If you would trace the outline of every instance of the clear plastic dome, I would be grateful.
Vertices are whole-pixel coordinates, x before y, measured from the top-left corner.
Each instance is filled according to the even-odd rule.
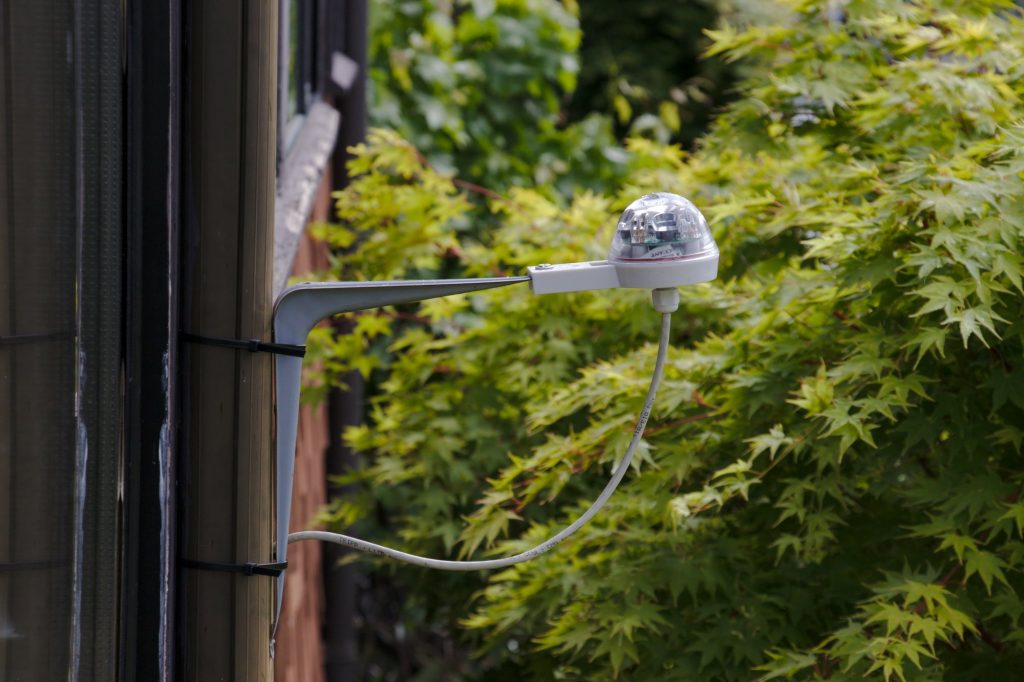
[[[692,202],[681,196],[671,193],[659,192],[646,195],[631,203],[622,214],[617,225],[608,259],[613,262],[663,260],[689,258],[714,252],[717,248],[705,218]]]

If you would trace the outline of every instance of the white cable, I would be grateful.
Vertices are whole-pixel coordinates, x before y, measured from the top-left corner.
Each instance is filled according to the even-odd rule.
[[[541,544],[514,556],[489,560],[440,560],[418,556],[341,534],[323,531],[302,531],[290,534],[288,538],[288,544],[306,540],[319,540],[347,546],[357,550],[381,556],[385,556],[428,568],[453,571],[467,571],[503,568],[526,561],[548,551],[576,532],[600,511],[617,487],[628,470],[635,451],[643,435],[662,376],[669,342],[671,313],[666,311],[662,315],[658,353],[651,381],[640,416],[625,454],[608,483],[598,497],[584,513],[573,523]]]

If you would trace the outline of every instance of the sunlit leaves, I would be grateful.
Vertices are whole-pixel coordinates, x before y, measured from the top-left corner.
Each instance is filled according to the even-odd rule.
[[[645,140],[630,141],[628,175],[614,191],[578,191],[563,201],[546,186],[483,188],[494,229],[483,233],[467,228],[475,209],[453,176],[427,164],[405,140],[381,132],[355,154],[353,192],[342,197],[342,228],[322,228],[323,235],[349,252],[336,258],[336,277],[421,277],[518,273],[528,264],[602,258],[617,212],[639,193],[661,189],[686,194],[706,212],[723,253],[718,281],[685,290],[662,390],[634,467],[606,509],[573,539],[533,562],[463,585],[462,600],[452,606],[486,661],[500,660],[527,679],[535,662],[570,679],[851,679],[912,680],[1013,678],[1009,662],[1024,654],[1024,519],[1020,452],[1024,439],[1024,132],[1017,122],[1024,116],[1024,24],[1000,2],[864,0],[830,4],[792,0],[789,20],[710,32],[714,52],[747,60],[752,76],[693,154]],[[376,383],[367,425],[349,430],[347,440],[367,458],[360,474],[404,545],[422,552],[491,557],[521,551],[572,521],[600,489],[629,438],[649,378],[656,321],[642,292],[622,290],[536,298],[524,286],[353,317],[353,334],[322,342],[325,367],[360,367]],[[409,78],[477,78],[468,67],[455,76],[421,59]],[[472,3],[475,22],[487,22],[514,4]],[[372,510],[363,498],[335,511],[346,524]],[[474,39],[506,39],[482,25],[472,27]],[[524,647],[513,657],[505,645],[511,636]],[[429,39],[449,40],[443,21]],[[386,245],[408,248],[404,259]]]

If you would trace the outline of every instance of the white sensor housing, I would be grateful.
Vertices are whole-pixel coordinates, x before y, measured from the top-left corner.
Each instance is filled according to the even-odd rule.
[[[554,265],[544,264],[528,268],[534,293],[541,294],[622,287],[655,289],[688,285],[713,280],[717,275],[719,251],[704,216],[690,201],[679,195],[660,192],[646,195],[630,204],[619,219],[609,254],[608,260]]]

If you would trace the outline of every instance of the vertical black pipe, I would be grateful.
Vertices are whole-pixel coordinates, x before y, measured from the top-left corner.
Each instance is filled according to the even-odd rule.
[[[123,469],[124,505],[120,667],[122,680],[163,681],[175,679],[173,664],[175,572],[175,431],[177,388],[177,243],[178,239],[181,47],[181,9],[178,0],[156,3],[145,0],[132,0],[126,4],[125,79],[126,166],[125,325],[125,437]]]
[[[338,13],[331,18],[331,37],[341,42],[332,44],[358,65],[359,71],[351,88],[340,96],[341,125],[333,159],[332,176],[335,190],[347,185],[349,180],[346,165],[349,155],[346,149],[365,140],[367,125],[368,13],[368,0],[347,0],[336,5]],[[325,666],[327,682],[354,682],[357,678],[357,637],[356,624],[359,571],[354,564],[338,565],[346,552],[340,545],[326,544],[323,550],[323,567],[325,602],[324,636],[326,657]],[[360,375],[354,371],[346,379],[347,391],[333,391],[329,399],[329,421],[330,439],[326,468],[329,479],[350,471],[356,463],[355,456],[343,443],[340,436],[348,426],[360,424],[363,419],[363,383]],[[346,494],[345,489],[328,483],[327,500]]]
[[[355,682],[358,678],[358,639],[356,630],[359,578],[359,570],[356,564],[339,564],[348,551],[341,546],[327,543],[322,549],[325,603],[324,639],[326,682]],[[347,391],[333,390],[329,398],[328,409],[330,441],[327,453],[328,500],[349,494],[349,488],[330,484],[331,478],[351,471],[357,464],[356,456],[342,441],[341,435],[347,427],[360,424],[363,420],[363,381],[359,372],[351,372],[345,378]]]
[[[347,148],[361,142],[365,139],[367,127],[367,81],[369,36],[368,31],[369,8],[367,0],[346,0],[343,4],[344,12],[341,20],[344,39],[343,53],[358,65],[359,72],[349,91],[343,94],[339,102],[339,110],[341,114],[341,124],[332,171],[336,188],[341,188],[348,184],[346,164],[349,159]]]

